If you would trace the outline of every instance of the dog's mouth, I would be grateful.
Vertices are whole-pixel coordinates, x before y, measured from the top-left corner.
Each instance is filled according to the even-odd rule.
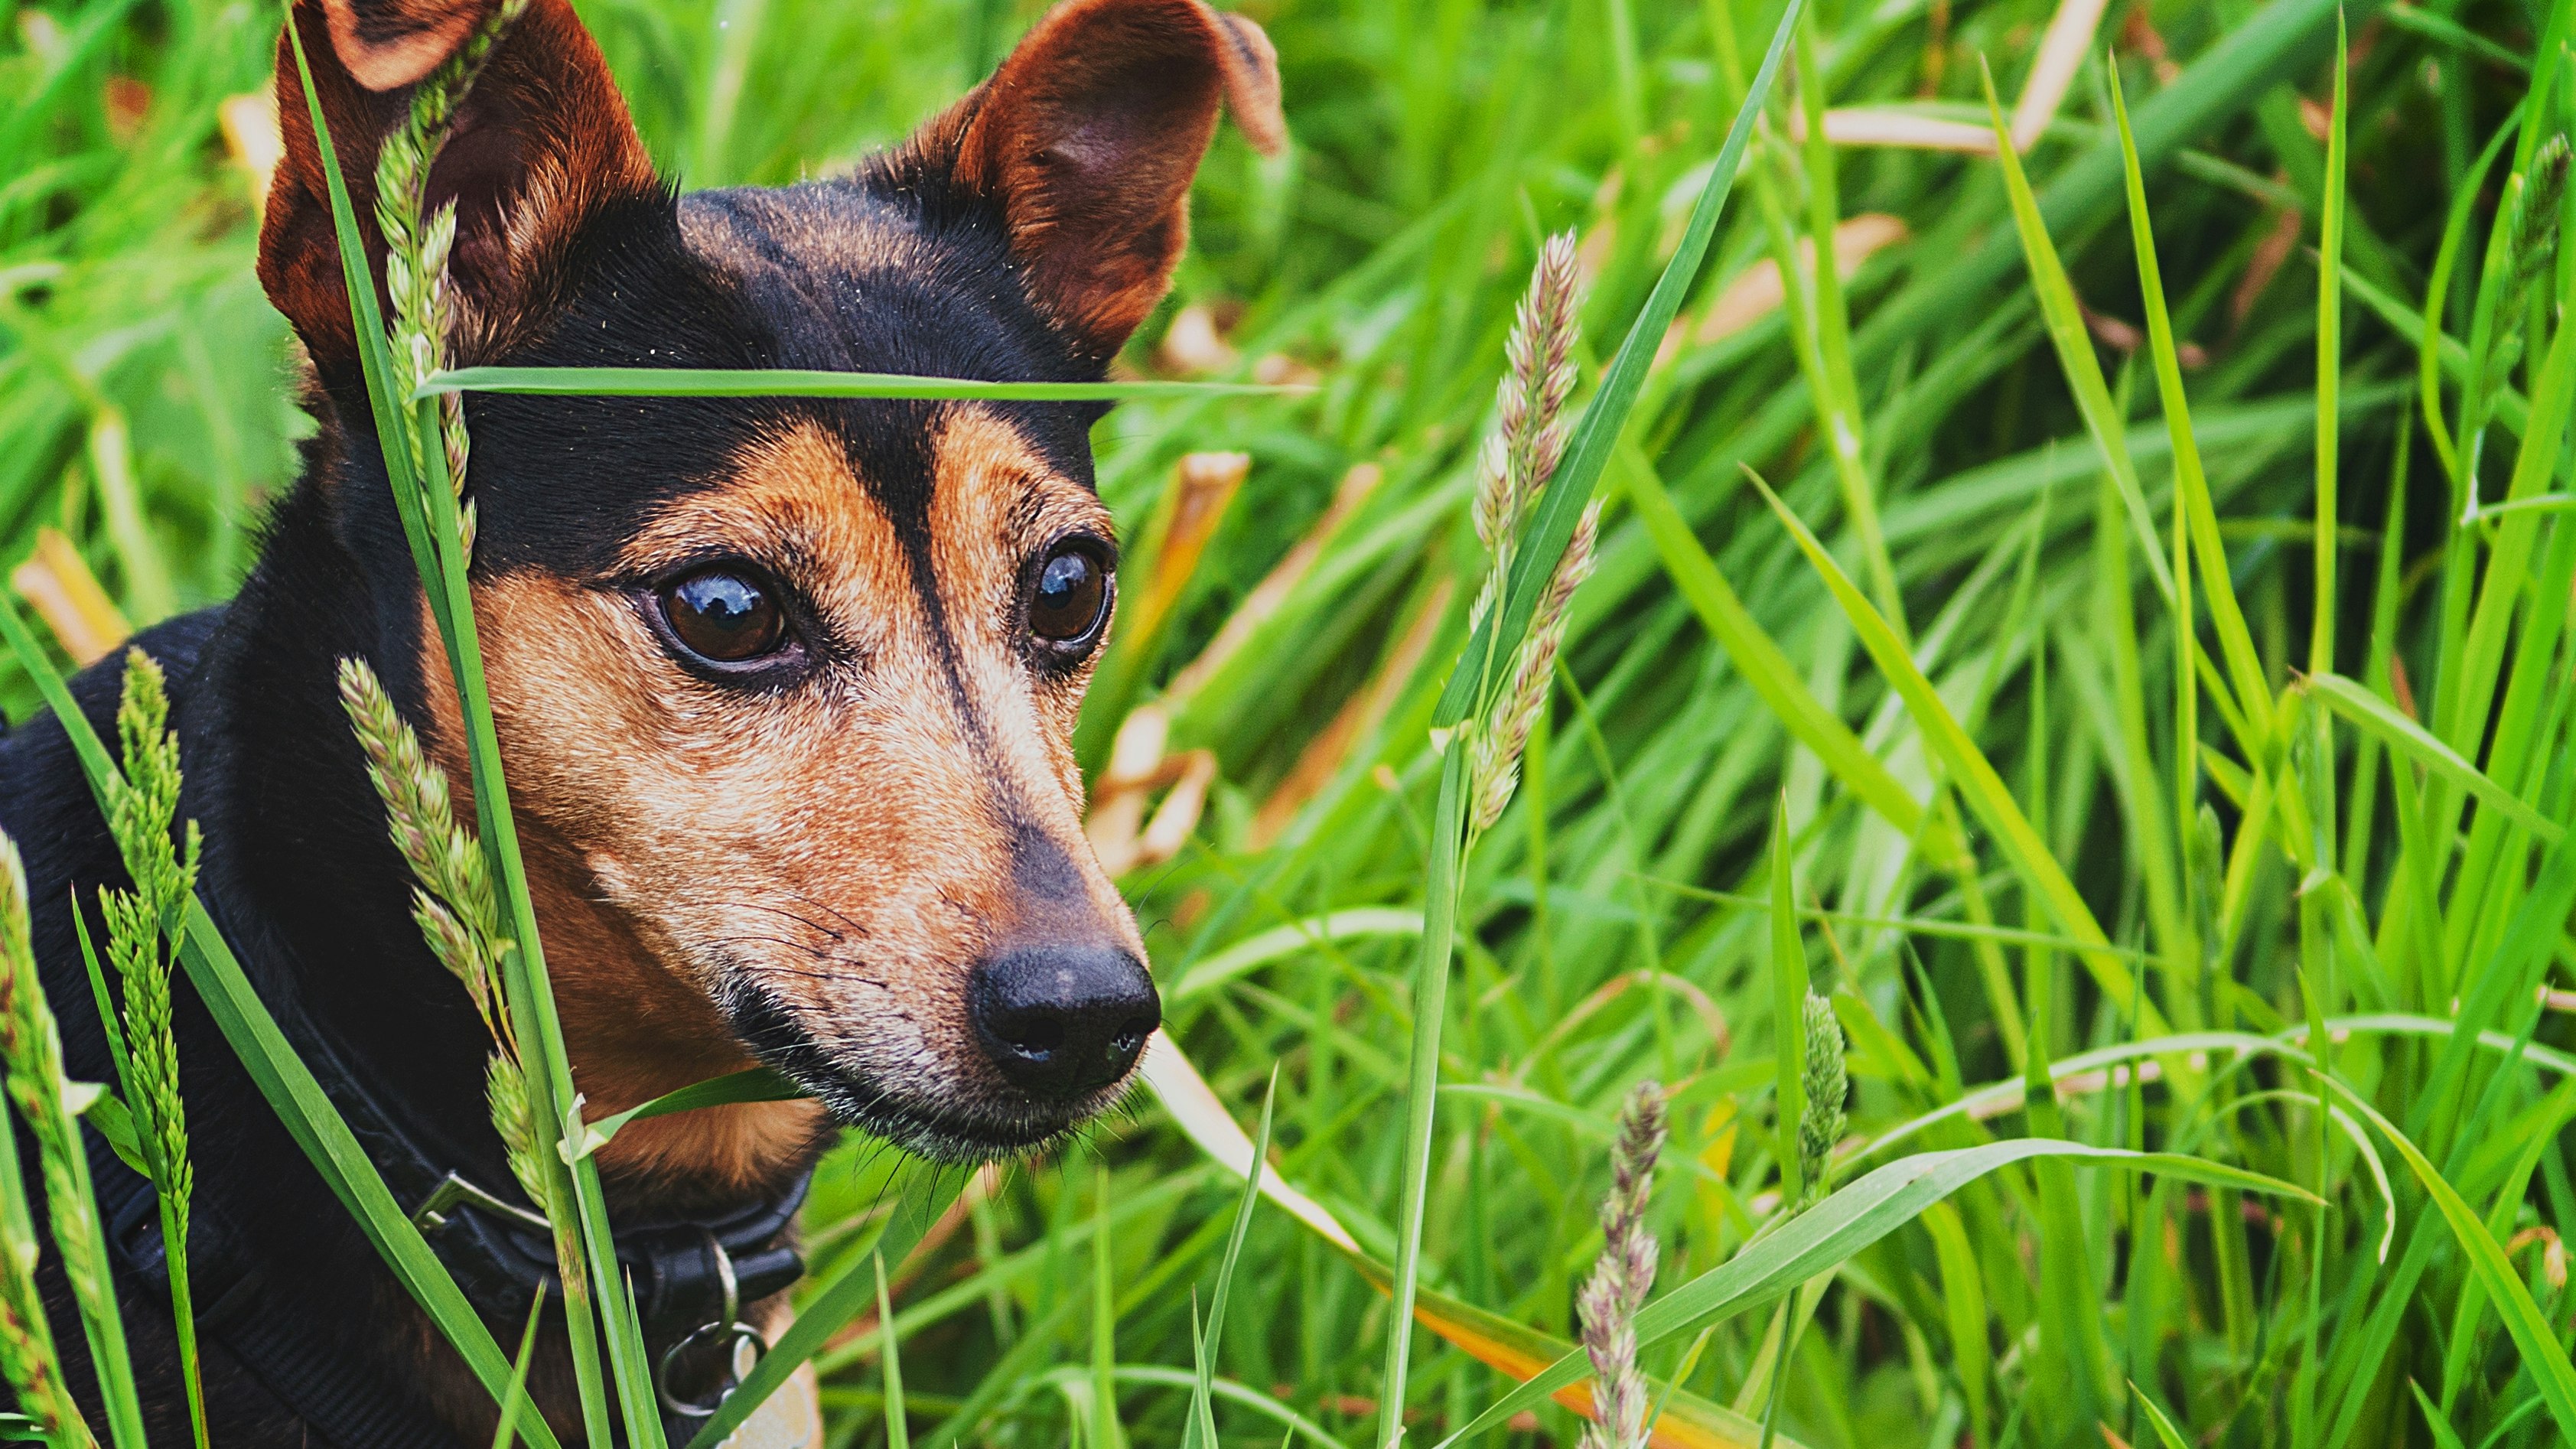
[[[1038,1153],[1068,1137],[1086,1122],[1117,1106],[1133,1083],[1132,1067],[1104,1085],[1065,1098],[1042,1097],[1007,1084],[976,1081],[972,1072],[921,1070],[915,1062],[898,1072],[870,1064],[819,1036],[767,993],[755,987],[734,992],[724,1005],[737,1035],[761,1062],[810,1092],[839,1123],[934,1161],[971,1164]]]

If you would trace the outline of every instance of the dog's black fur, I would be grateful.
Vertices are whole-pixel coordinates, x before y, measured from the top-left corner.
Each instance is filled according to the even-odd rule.
[[[133,641],[166,669],[187,782],[180,812],[204,830],[202,893],[259,992],[292,1034],[328,1039],[451,1162],[486,1184],[511,1181],[484,1109],[485,1028],[410,919],[410,885],[333,687],[337,659],[369,659],[409,717],[430,720],[440,656],[425,637],[419,588],[371,431],[362,379],[327,335],[305,326],[316,359],[306,399],[321,428],[304,449],[304,476],[268,519],[257,565],[233,601],[150,629]],[[506,350],[473,361],[560,365],[835,368],[975,378],[1078,380],[1102,377],[1109,348],[1029,295],[1010,220],[994,196],[958,183],[936,145],[914,145],[843,181],[680,197],[660,188],[599,197],[544,279],[545,305],[505,318]],[[469,402],[479,579],[527,570],[614,586],[618,544],[683,493],[724,486],[731,458],[792,416],[824,430],[851,454],[909,554],[928,555],[931,472],[924,442],[939,404],[476,397]],[[490,1411],[281,1125],[183,980],[175,1014],[201,1224],[213,1223],[266,1281],[264,1312],[300,1314],[460,1439],[487,1431]],[[103,940],[95,896],[125,875],[62,727],[40,715],[0,742],[0,824],[26,857],[37,953],[74,1079],[113,1079],[73,931],[76,898]],[[206,1344],[205,1391],[218,1444],[314,1443],[312,1430],[217,1341]],[[120,1277],[124,1313],[155,1439],[176,1443],[187,1434],[168,1305],[159,1288]],[[1090,405],[1030,404],[998,410],[1050,466],[1088,486]],[[631,1174],[610,1182],[613,1211],[688,1211],[740,1198],[743,1185]],[[103,1423],[60,1266],[49,1253],[43,1279],[68,1371],[94,1425]],[[73,691],[95,727],[111,740],[121,655],[80,674]],[[774,1061],[804,1048],[776,1012],[737,1014],[736,1032]],[[560,1429],[569,1371],[558,1357],[537,1379]],[[770,1168],[769,1191],[791,1180],[820,1144]],[[328,42],[318,5],[302,10],[308,47]],[[905,245],[834,249],[832,237],[890,237]]]

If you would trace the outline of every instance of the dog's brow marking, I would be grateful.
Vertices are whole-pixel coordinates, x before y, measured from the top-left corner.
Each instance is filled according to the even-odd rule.
[[[1133,932],[1126,910],[1080,836],[1083,787],[1068,745],[1080,699],[1079,680],[1052,675],[1028,663],[1020,592],[1026,559],[1059,538],[1075,532],[1110,534],[1108,514],[1088,489],[1053,474],[1017,430],[985,409],[968,405],[949,408],[934,446],[935,482],[930,509],[929,570],[948,619],[954,666],[976,706],[975,719],[996,777],[997,802],[1006,812],[1008,871],[1017,888],[1010,897],[1024,927],[1031,916],[1068,914],[1119,923],[1117,930]]]

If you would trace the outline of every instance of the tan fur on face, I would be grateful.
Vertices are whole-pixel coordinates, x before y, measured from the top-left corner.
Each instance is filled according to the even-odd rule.
[[[506,763],[540,889],[539,909],[576,1074],[598,1111],[746,1064],[715,1002],[757,988],[847,1072],[905,1111],[965,1125],[1024,1120],[1031,1107],[986,1061],[965,1015],[968,973],[996,943],[1077,929],[1143,955],[1132,921],[1079,835],[1079,779],[1068,745],[1081,682],[1036,668],[1022,645],[1019,593],[1029,559],[1071,531],[1108,535],[1107,515],[1084,488],[1051,474],[1011,428],[976,409],[955,409],[937,440],[930,559],[942,619],[923,607],[912,560],[836,441],[804,424],[748,452],[731,482],[677,501],[627,546],[625,563],[644,575],[720,555],[750,560],[803,596],[823,621],[823,657],[793,685],[767,691],[700,680],[672,659],[633,594],[528,570],[479,584],[476,599]],[[686,1115],[629,1150],[630,1130],[613,1144],[632,1167],[726,1171],[792,1148],[813,1119],[768,1106]],[[1013,866],[1033,838],[1061,852],[1074,898],[1032,902]],[[823,1063],[786,1062],[811,1081]]]

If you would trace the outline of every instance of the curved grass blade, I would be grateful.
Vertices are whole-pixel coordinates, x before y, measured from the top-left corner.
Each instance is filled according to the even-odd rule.
[[[2547,843],[2557,841],[2564,833],[2562,828],[2533,809],[2416,722],[2363,686],[2338,674],[2311,675],[2301,687],[2394,750],[2410,756]]]
[[[1182,1052],[1158,1032],[1146,1056],[1147,1081],[1185,1136],[1217,1165],[1241,1179],[1253,1174],[1254,1144]],[[1576,1350],[1573,1345],[1425,1287],[1419,1290],[1413,1317],[1421,1326],[1490,1367],[1524,1380]],[[1755,1449],[1761,1434],[1760,1424],[1686,1392],[1668,1389],[1650,1441],[1659,1449]],[[1392,1294],[1392,1269],[1367,1255],[1331,1213],[1277,1173],[1259,1173],[1260,1193],[1339,1253],[1379,1292]],[[1588,1417],[1593,1413],[1589,1385],[1577,1383],[1555,1393],[1557,1403]],[[1797,1446],[1775,1436],[1774,1444]],[[1024,1336],[1018,1354],[1031,1342]]]
[[[1454,670],[1434,710],[1432,725],[1447,728],[1466,718],[1484,698],[1489,684],[1485,662],[1513,657],[1583,510],[1616,447],[1664,336],[1694,282],[1738,170],[1754,124],[1765,105],[1792,38],[1804,0],[1788,1],[1762,62],[1711,169],[1677,249],[1659,277],[1568,441],[1564,459],[1534,507],[1498,608],[1488,610],[1459,657],[1477,666]]]
[[[1812,750],[1839,782],[1901,833],[1912,837],[1924,825],[1925,809],[1838,715],[1818,701],[1795,663],[1762,628],[1718,568],[1652,469],[1631,469],[1627,474],[1626,497],[1658,552],[1669,578],[1757,695],[1799,743]]]
[[[593,1154],[608,1144],[627,1123],[712,1106],[804,1099],[812,1093],[769,1067],[756,1067],[685,1086],[626,1110],[586,1124],[577,1148],[571,1141],[558,1143],[558,1150],[568,1163]]]
[[[2234,697],[2229,701],[2245,719],[2249,757],[2259,757],[2261,743],[2270,733],[2271,698],[2259,658],[2235,594],[2194,430],[2165,298],[2145,195],[2139,149],[2117,78],[2116,66],[2108,70],[2134,249],[2157,384],[2172,445],[2177,534],[2187,534],[2187,552],[2195,556]],[[2019,216],[2027,190],[2016,159],[2005,157],[2005,170]],[[2196,642],[2197,621],[2188,610],[2188,588],[2179,596],[2178,637]],[[2031,206],[2030,225],[2038,225],[2037,208]],[[2044,230],[2037,243],[2046,246]]]
[[[2010,1163],[2039,1159],[2062,1159],[2150,1171],[2208,1185],[2313,1200],[2308,1190],[2276,1178],[2184,1155],[2139,1152],[2052,1139],[2022,1138],[1971,1148],[1918,1154],[1880,1168],[1847,1186],[1718,1267],[1648,1304],[1634,1322],[1640,1349],[1765,1304],[1863,1250],[1970,1182]],[[1588,1362],[1580,1351],[1567,1354],[1442,1440],[1440,1449],[1483,1433],[1589,1374]]]
[[[2145,1390],[2132,1381],[2131,1387],[2164,1449],[2192,1449],[2192,1446]]]
[[[2562,1437],[2576,1441],[2576,1370],[2558,1344],[2555,1331],[2483,1221],[2420,1149],[2363,1097],[2329,1074],[2323,1078],[2354,1111],[2374,1124],[2403,1157],[2452,1230],[2477,1279],[2485,1289],[2520,1353],[2523,1367],[2540,1390]]]
[[[458,392],[569,396],[724,397],[797,397],[863,399],[974,399],[1024,401],[1095,401],[1234,396],[1302,396],[1316,391],[1312,385],[1150,380],[1093,382],[1005,382],[881,373],[796,369],[735,369],[479,366],[433,372],[410,395],[413,402]]]
[[[1991,74],[1980,71],[2014,216],[2042,319],[2083,421],[2115,485],[2161,595],[2170,603],[2175,599],[2173,580],[2159,545],[2156,526],[2126,442],[2126,420],[2109,394],[2092,337],[2027,181],[1994,92]]]

